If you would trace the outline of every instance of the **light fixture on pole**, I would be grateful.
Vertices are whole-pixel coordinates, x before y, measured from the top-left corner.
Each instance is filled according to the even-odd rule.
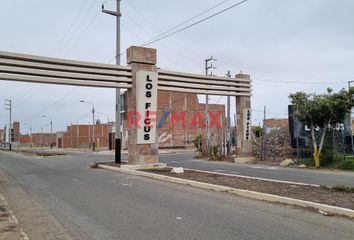
[[[53,149],[53,122],[51,117],[49,116],[44,115],[41,117],[45,118],[49,118],[50,120],[51,133],[50,140],[51,141],[50,144],[51,149]]]
[[[94,152],[96,148],[95,137],[95,108],[93,103],[86,101],[82,100],[79,102],[84,103],[86,103],[91,105],[92,107],[92,117],[93,123],[92,121],[93,132],[92,145],[92,149]]]

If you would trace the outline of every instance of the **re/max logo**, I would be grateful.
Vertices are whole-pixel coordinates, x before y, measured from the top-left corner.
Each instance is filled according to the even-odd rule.
[[[141,126],[139,123],[143,116],[138,112],[127,112],[127,127],[131,128],[135,127],[139,129],[143,127],[147,132],[156,125],[152,123],[156,123],[157,129],[162,128],[166,122],[169,117],[171,118],[169,126],[171,129],[175,128],[175,124],[181,124],[183,128],[188,128],[192,129],[197,127],[200,128],[204,128],[206,125],[205,120],[205,116],[204,112],[194,112],[188,127],[187,124],[187,112],[172,112],[172,113],[168,111],[163,113],[162,117],[156,122],[156,112],[146,111],[143,122],[145,126]],[[220,119],[222,115],[222,111],[208,111],[209,119],[209,123],[208,128],[221,128],[221,124]]]

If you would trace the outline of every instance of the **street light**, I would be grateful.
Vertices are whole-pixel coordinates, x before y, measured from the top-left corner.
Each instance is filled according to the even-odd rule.
[[[92,114],[93,126],[92,124],[93,128],[93,133],[92,146],[92,150],[95,151],[96,144],[95,143],[95,108],[93,103],[86,101],[82,100],[79,102],[84,103],[91,104],[92,106]]]
[[[41,117],[45,118],[49,118],[50,119],[51,131],[51,136],[50,137],[51,141],[50,146],[52,150],[53,148],[53,137],[52,139],[53,135],[52,137],[53,133],[53,122],[51,117],[49,116],[44,115]]]

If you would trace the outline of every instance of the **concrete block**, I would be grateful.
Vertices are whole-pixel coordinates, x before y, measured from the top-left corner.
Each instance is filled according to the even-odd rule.
[[[173,168],[172,168],[170,172],[173,173],[177,174],[181,174],[185,172],[184,171],[183,167],[175,167]]]
[[[122,169],[133,170],[147,169],[152,168],[166,168],[167,166],[167,164],[163,163],[157,163],[155,164],[148,164],[132,165],[122,165],[121,167]]]
[[[234,158],[234,163],[243,164],[252,164],[257,162],[256,158],[254,157],[238,157]]]
[[[279,166],[285,167],[290,165],[294,164],[294,161],[291,159],[286,159],[280,163]]]

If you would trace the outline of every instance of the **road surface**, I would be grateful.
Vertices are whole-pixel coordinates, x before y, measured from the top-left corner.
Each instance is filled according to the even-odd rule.
[[[288,239],[319,239],[323,240],[344,239],[354,239],[354,222],[348,219],[339,217],[325,217],[317,213],[288,206],[274,204],[237,197],[229,194],[203,190],[105,170],[88,168],[88,162],[95,160],[108,160],[111,156],[88,154],[46,158],[38,158],[0,152],[0,191],[7,199],[12,209],[30,238],[38,240],[65,239],[100,239],[149,239],[153,240],[164,239],[257,239],[261,240]]]

